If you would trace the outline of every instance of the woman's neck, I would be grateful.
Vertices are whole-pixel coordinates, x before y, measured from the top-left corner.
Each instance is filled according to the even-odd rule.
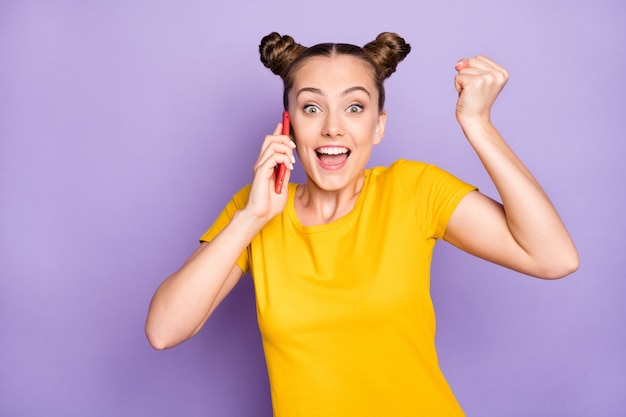
[[[353,208],[363,187],[365,179],[365,174],[364,174],[350,185],[339,190],[324,190],[318,187],[314,182],[307,178],[306,183],[297,187],[295,198],[295,210],[299,220],[303,226],[311,226],[330,223],[348,214]]]

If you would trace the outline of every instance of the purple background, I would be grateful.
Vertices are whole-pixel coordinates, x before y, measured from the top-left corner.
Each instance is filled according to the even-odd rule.
[[[364,44],[384,30],[398,31],[415,49],[387,83],[388,128],[384,142],[374,150],[372,164],[386,164],[400,157],[434,162],[493,195],[493,188],[454,120],[453,68],[458,58],[483,53],[505,65],[513,76],[493,109],[495,124],[549,192],[578,245],[583,263],[579,271],[567,279],[551,282],[532,279],[477,260],[441,242],[434,257],[432,292],[438,316],[438,343],[441,365],[468,416],[626,416],[625,202],[625,127],[626,7],[622,0],[520,0],[340,2],[145,1],[0,1],[0,416],[271,416],[270,401],[249,276],[243,279],[198,336],[175,349],[159,353],[151,349],[142,333],[148,302],[156,286],[187,258],[208,226],[234,192],[249,179],[260,141],[280,121],[281,81],[261,65],[256,48],[262,36],[274,30],[291,34],[304,45],[333,40]]]

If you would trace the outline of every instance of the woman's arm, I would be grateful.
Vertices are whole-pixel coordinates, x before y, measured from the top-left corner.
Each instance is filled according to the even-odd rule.
[[[500,204],[477,192],[472,192],[461,201],[449,222],[444,239],[463,250],[487,260],[535,277],[550,279],[564,277],[577,269],[579,264],[578,253],[566,228],[548,197],[537,181],[506,143],[490,121],[490,108],[509,77],[506,70],[491,60],[482,56],[458,62],[455,83],[459,96],[456,115],[466,137],[477,154],[496,187],[502,200]]]
[[[177,272],[169,276],[159,287],[151,300],[145,329],[148,340],[155,349],[164,349],[174,347],[196,334],[220,302],[234,286],[242,275],[242,271],[236,264],[237,259],[252,239],[253,228],[247,226],[239,211],[225,229],[210,242],[203,242]]]
[[[266,137],[254,169],[254,178],[246,207],[235,214],[227,226],[210,242],[201,244],[188,259],[179,270],[168,277],[159,287],[155,293],[150,304],[145,329],[148,340],[155,349],[164,349],[176,346],[196,334],[219,304],[235,285],[242,275],[242,271],[236,264],[238,258],[265,224],[284,209],[287,198],[287,186],[278,195],[274,190],[275,175],[274,167],[281,162],[288,167],[284,182],[288,182],[293,164],[293,145],[288,136],[280,135],[281,124],[279,124],[273,134]]]

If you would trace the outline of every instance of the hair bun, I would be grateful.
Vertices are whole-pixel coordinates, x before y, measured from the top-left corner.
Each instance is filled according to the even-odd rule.
[[[383,81],[396,71],[397,65],[411,52],[411,46],[400,36],[395,33],[389,32],[384,32],[379,34],[375,40],[366,44],[363,48],[377,68],[377,72]]]
[[[291,36],[287,35],[281,36],[278,32],[273,32],[262,38],[259,48],[261,62],[275,74],[284,79],[291,62],[302,52],[307,48],[297,43]]]

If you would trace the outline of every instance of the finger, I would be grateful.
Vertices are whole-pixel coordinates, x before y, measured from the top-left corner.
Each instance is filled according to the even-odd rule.
[[[275,144],[279,144],[284,145],[290,148],[294,149],[296,146],[295,142],[293,142],[289,136],[283,135],[280,134],[282,127],[280,122],[272,135],[266,135],[263,142],[259,153],[262,154],[272,147]]]
[[[497,69],[503,69],[502,67],[493,60],[488,57],[484,55],[478,55],[474,58],[479,62],[482,62],[489,65],[491,67]]]
[[[284,123],[280,122],[277,125],[277,126],[273,133],[274,136],[281,135],[285,136],[290,137],[287,133],[287,135],[284,135],[282,134],[283,124]]]
[[[476,57],[472,58],[459,60],[455,66],[455,69],[460,72],[467,73],[478,74],[485,71],[493,71],[494,69],[490,62],[482,60]]]
[[[507,70],[502,66],[496,62],[487,57],[482,55],[478,55],[476,58],[481,61],[488,64],[492,69],[494,71],[496,71],[504,75],[505,79],[509,79],[509,74]]]
[[[472,67],[481,69],[492,72],[497,72],[503,75],[505,79],[509,79],[509,74],[507,70],[496,62],[489,58],[483,55],[478,55],[471,59],[469,64],[471,68]]]
[[[289,182],[292,170],[291,169],[287,169],[285,173],[285,174],[282,187],[281,188],[281,194],[287,193],[288,191],[288,187],[287,185]]]
[[[470,76],[483,75],[488,73],[495,72],[492,70],[488,70],[480,68],[474,67],[469,67],[464,69],[457,75],[460,76]]]
[[[482,59],[481,56],[477,56],[472,58],[468,59],[468,69],[471,68],[486,71],[493,71],[494,67],[493,66],[489,60]]]
[[[454,81],[456,90],[460,93],[463,89],[465,85],[470,82],[476,76],[484,74],[484,70],[479,70],[475,68],[464,68],[461,70],[459,70],[458,74],[454,77]]]
[[[478,77],[482,77],[489,72],[475,68],[465,68],[458,73],[454,78],[455,88],[459,94],[467,86],[471,85],[473,81]]]
[[[295,157],[293,152],[294,146],[293,142],[290,141],[285,143],[281,142],[273,142],[268,144],[261,152],[255,166],[257,168],[263,167],[268,168],[273,167],[283,162],[289,169],[293,169],[293,165],[295,162]]]
[[[454,79],[455,87],[456,91],[460,94],[464,89],[468,81],[468,77],[460,74],[458,74]]]
[[[468,67],[468,60],[466,59],[461,59],[456,63],[455,68],[458,72],[459,71]]]

